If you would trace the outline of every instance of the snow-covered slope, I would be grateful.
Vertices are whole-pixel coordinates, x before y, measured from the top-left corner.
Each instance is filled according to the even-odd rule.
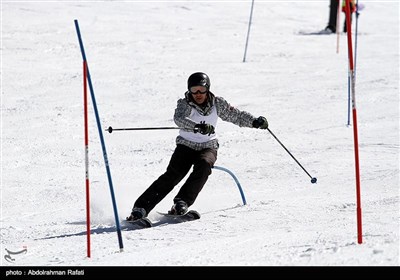
[[[319,265],[399,266],[399,3],[389,1],[383,5],[378,2],[367,2],[359,18],[359,34],[357,43],[356,84],[363,221],[363,244],[357,244],[355,171],[352,125],[347,127],[347,36],[339,35],[339,53],[336,53],[337,36],[300,36],[300,30],[320,30],[326,26],[329,1],[273,1],[255,2],[246,62],[242,63],[251,2],[214,1],[105,2],[19,2],[2,1],[1,206],[1,252],[28,249],[25,254],[15,255],[12,263],[1,257],[1,266],[49,266],[214,265]],[[109,127],[175,126],[172,119],[177,99],[183,97],[187,78],[192,72],[203,71],[210,75],[212,92],[227,99],[232,105],[256,115],[265,115],[273,132],[318,182],[312,185],[308,176],[267,131],[238,127],[220,120],[217,130],[220,146],[217,164],[234,172],[243,187],[247,202],[244,207],[236,184],[226,172],[215,170],[192,208],[203,214],[200,220],[142,230],[122,231],[124,251],[120,253],[105,167],[92,105],[89,108],[92,257],[86,258],[85,176],[83,118],[82,61],[73,19],[79,19],[103,130]],[[176,130],[104,132],[120,222],[128,215],[135,200],[165,169],[175,145]],[[160,218],[156,212],[169,209],[180,184],[149,215],[156,223]]]

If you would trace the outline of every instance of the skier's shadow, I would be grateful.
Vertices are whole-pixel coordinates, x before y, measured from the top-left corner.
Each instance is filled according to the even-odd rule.
[[[77,236],[83,236],[87,235],[87,231],[86,231],[81,232],[68,234],[65,234],[53,236],[49,236],[40,238],[33,239],[36,240],[42,240],[60,238],[70,237]],[[92,234],[100,234],[116,232],[116,226],[106,226],[104,227],[91,229],[90,232]],[[124,220],[120,225],[121,231],[128,231],[133,230],[144,229],[143,228],[125,224]],[[77,222],[72,224],[85,224],[84,222],[80,223],[81,222]]]
[[[102,227],[91,229],[90,232],[92,234],[100,234],[116,232],[117,229],[116,226],[102,226]],[[60,238],[70,237],[77,236],[83,236],[87,235],[87,231],[83,231],[83,232],[74,233],[70,234],[65,234],[53,236],[49,236],[41,238],[37,238],[33,240],[42,240]],[[120,227],[121,231],[127,231],[140,230],[147,229],[139,226],[133,225],[125,221],[121,221]],[[152,227],[154,227],[171,224],[176,224],[181,222],[179,221],[175,221],[171,219],[161,218],[159,220],[152,222]],[[75,222],[73,223],[69,223],[67,224],[82,225],[86,224],[86,222]]]
[[[173,224],[177,224],[181,223],[186,222],[178,219],[164,217],[161,215],[156,216],[154,221],[152,221],[152,228],[155,227],[164,226]],[[89,230],[91,234],[100,234],[116,232],[116,226],[103,226]],[[147,228],[145,228],[135,225],[133,225],[124,220],[120,222],[120,227],[121,231],[126,231],[143,230]],[[34,239],[35,240],[42,240],[60,238],[78,236],[83,236],[87,235],[87,230],[82,232],[69,234],[65,234]],[[78,222],[66,223],[73,225],[86,225],[86,221],[80,221]],[[236,205],[236,206],[218,210],[219,211],[223,211],[233,209],[239,207],[243,207],[240,205]],[[206,212],[203,214],[212,213],[210,212]]]

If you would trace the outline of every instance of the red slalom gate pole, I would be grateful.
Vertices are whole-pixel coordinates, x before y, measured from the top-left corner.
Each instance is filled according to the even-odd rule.
[[[351,95],[352,105],[353,127],[354,140],[355,160],[356,188],[357,206],[357,229],[358,243],[361,244],[362,242],[362,222],[361,199],[360,172],[359,167],[358,137],[357,120],[357,116],[355,96],[355,77],[353,59],[352,44],[351,29],[350,0],[346,0],[345,13],[346,11],[346,20],[348,47],[348,52],[351,80]]]
[[[91,257],[90,240],[91,233],[90,226],[90,202],[89,179],[89,174],[88,145],[88,126],[87,91],[87,65],[86,61],[83,61],[83,78],[84,100],[84,131],[85,137],[84,141],[85,145],[85,170],[86,192],[86,204],[87,238],[87,257],[89,258]]]

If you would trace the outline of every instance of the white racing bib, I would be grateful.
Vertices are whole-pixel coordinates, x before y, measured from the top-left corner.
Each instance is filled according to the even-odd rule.
[[[207,124],[211,124],[215,128],[217,123],[218,117],[216,109],[216,106],[214,105],[211,110],[212,110],[210,114],[206,116],[201,115],[195,108],[191,108],[191,112],[188,118],[197,123],[203,122],[203,121]],[[207,142],[211,140],[216,139],[216,133],[209,135],[204,135],[198,132],[198,133],[191,132],[180,129],[179,131],[179,135],[185,139],[191,141],[198,143],[202,143]]]

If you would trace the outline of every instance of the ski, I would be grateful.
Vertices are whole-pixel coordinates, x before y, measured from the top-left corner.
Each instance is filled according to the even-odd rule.
[[[190,221],[200,219],[201,216],[200,213],[194,210],[191,210],[186,213],[182,215],[177,215],[166,213],[160,212],[156,212],[159,214],[165,217],[170,218],[174,220],[181,221]]]
[[[322,30],[320,31],[300,31],[296,34],[301,35],[332,35],[337,34],[332,32],[327,32],[326,30]]]
[[[152,223],[147,217],[131,221],[130,220],[126,220],[126,221],[129,225],[134,227],[137,228],[148,228],[152,227]]]

